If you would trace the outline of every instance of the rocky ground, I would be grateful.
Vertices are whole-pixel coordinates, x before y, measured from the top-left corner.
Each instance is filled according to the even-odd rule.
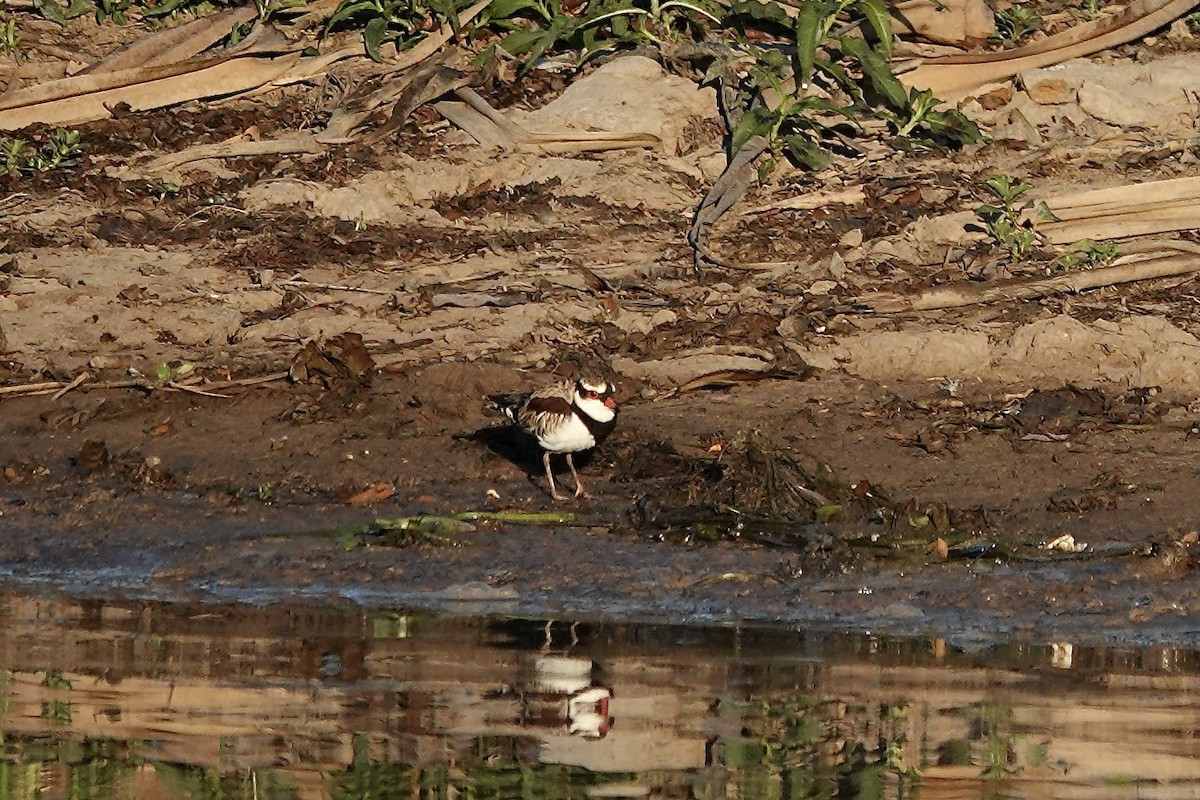
[[[785,170],[755,188],[715,227],[710,244],[726,264],[695,264],[684,234],[700,198],[725,167],[714,95],[638,56],[611,61],[570,86],[543,74],[515,95],[493,86],[491,99],[531,129],[582,123],[577,109],[611,108],[601,128],[653,132],[659,147],[579,156],[486,150],[426,109],[391,139],[313,152],[185,162],[163,158],[204,144],[306,127],[326,104],[328,84],[316,81],[222,104],[193,104],[80,125],[86,153],[76,169],[0,176],[0,577],[75,591],[265,599],[300,593],[370,602],[550,614],[803,621],[856,627],[1163,638],[1193,635],[1200,606],[1191,582],[1200,520],[1200,307],[1195,270],[1070,292],[994,297],[953,308],[889,313],[883,298],[914,297],[937,288],[1007,286],[1060,270],[1046,258],[1013,264],[976,229],[987,177],[1005,173],[1031,182],[1033,197],[1065,210],[1081,192],[1114,189],[1116,211],[1047,226],[1049,250],[1086,237],[1155,246],[1166,240],[1196,247],[1200,205],[1150,205],[1137,217],[1138,187],[1163,186],[1186,200],[1200,171],[1196,140],[1197,40],[1178,26],[1047,81],[1032,73],[960,104],[992,137],[961,152],[876,150],[813,175]],[[595,500],[552,503],[532,454],[484,413],[482,397],[584,372],[614,376],[622,407],[618,430],[582,471]],[[556,526],[479,523],[442,536],[343,536],[320,532],[377,518],[512,509],[575,514]],[[1129,75],[1163,93],[1102,90]],[[101,48],[94,31],[72,46]]]

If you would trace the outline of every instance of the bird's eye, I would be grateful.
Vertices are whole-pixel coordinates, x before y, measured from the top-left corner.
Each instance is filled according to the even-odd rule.
[[[587,393],[587,397],[590,399],[599,399],[599,392],[590,390]]]

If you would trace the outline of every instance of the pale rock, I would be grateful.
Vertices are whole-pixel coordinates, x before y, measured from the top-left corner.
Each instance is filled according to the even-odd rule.
[[[839,286],[838,281],[826,280],[816,280],[807,289],[805,293],[812,296],[822,296],[827,295]]]
[[[794,340],[802,338],[808,331],[808,322],[802,317],[790,316],[784,318],[778,325],[776,330],[782,338]]]
[[[869,249],[872,257],[883,260],[891,260],[911,264],[931,263],[925,254],[928,249],[928,243],[920,240],[914,240],[906,236],[900,238],[881,239],[872,243]]]
[[[958,46],[977,44],[985,41],[996,32],[994,15],[988,4],[982,0],[940,0],[936,3],[915,3],[893,4],[892,13],[897,34],[912,31],[927,41]]]
[[[1077,59],[1043,69],[1030,70],[1021,74],[1027,95],[1044,103],[1067,103],[1076,99],[1083,110],[1096,119],[1118,126],[1135,126],[1174,131],[1193,131],[1195,110],[1180,104],[1184,98],[1195,95],[1200,88],[1200,53],[1185,53],[1144,63],[1122,60],[1106,63]],[[1041,121],[1027,114],[1034,123]]]
[[[621,310],[610,322],[626,334],[646,334],[654,328],[653,318],[650,314]]]
[[[679,152],[683,133],[695,119],[715,119],[719,117],[715,90],[709,87],[699,88],[691,81],[666,73],[655,60],[641,56],[631,55],[608,62],[589,75],[573,83],[554,101],[516,120],[532,130],[568,127],[585,130],[599,130],[617,133],[648,133],[660,138],[664,153]]]
[[[1044,105],[1054,105],[1072,102],[1077,98],[1078,86],[1055,72],[1055,67],[1039,69],[1032,69],[1020,74],[1020,81],[1028,96],[1036,103]]]
[[[994,355],[995,366],[1001,370],[1020,374],[1025,380],[1050,384],[1074,383],[1083,386],[1110,384],[1134,387],[1159,386],[1171,393],[1195,394],[1200,391],[1200,339],[1158,316],[1130,317],[1108,325],[1088,324],[1063,315],[1024,326],[1016,331]]]
[[[1171,25],[1166,36],[1169,41],[1175,44],[1186,42],[1194,38],[1186,18],[1178,18]]]
[[[836,279],[841,279],[846,273],[846,261],[840,253],[834,252],[830,257],[829,263],[827,269],[828,274]]]
[[[1035,147],[1042,144],[1043,139],[1037,128],[1020,109],[1011,108],[1007,123],[993,128],[991,134],[993,139],[1022,145],[1026,147]]]
[[[854,248],[860,246],[864,240],[864,235],[861,229],[853,229],[844,234],[839,240],[840,245],[847,248]]]
[[[728,160],[726,156],[723,152],[717,152],[698,158],[696,162],[698,168],[708,181],[713,182],[723,174],[728,164]]]
[[[866,248],[859,246],[846,251],[842,256],[844,263],[848,265],[855,264],[863,260],[866,255]],[[840,280],[843,275],[833,275],[831,269],[831,276]]]
[[[770,363],[756,357],[704,353],[665,359],[639,362],[627,357],[620,357],[612,359],[612,367],[617,373],[658,386],[678,386],[705,375],[727,370],[738,370],[760,372],[770,368]]]
[[[932,217],[922,216],[909,225],[904,233],[906,237],[926,246],[935,245],[965,246],[986,237],[982,232],[967,230],[968,226],[979,223],[977,215],[970,210]]]
[[[673,311],[669,309],[662,309],[651,316],[650,322],[653,327],[657,327],[675,323],[679,316]]]

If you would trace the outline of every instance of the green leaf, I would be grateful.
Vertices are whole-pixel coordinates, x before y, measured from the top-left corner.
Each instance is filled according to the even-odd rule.
[[[523,55],[532,49],[538,40],[546,35],[545,31],[534,28],[515,30],[502,40],[501,46],[512,55]]]
[[[797,162],[815,171],[825,168],[831,161],[829,154],[815,141],[804,136],[796,134],[792,134],[783,137],[783,141],[788,152]]]
[[[1035,208],[1035,220],[1037,223],[1046,222],[1056,222],[1060,220],[1048,206],[1044,201],[1039,201]]]
[[[142,16],[146,18],[152,18],[166,15],[171,13],[183,5],[186,0],[164,0],[166,1],[156,5],[142,10]]]
[[[861,94],[857,82],[849,72],[841,63],[818,57],[815,64],[822,72],[832,76],[837,83],[849,93],[856,97]]]
[[[746,113],[737,121],[731,134],[731,150],[736,153],[751,137],[758,135],[768,136],[772,131],[776,120],[775,114],[767,108],[760,106]]]
[[[342,22],[360,12],[376,8],[370,0],[344,0],[329,18],[326,24],[326,30],[332,29],[337,23]]]
[[[817,51],[823,38],[822,21],[825,12],[824,3],[817,0],[805,0],[795,20],[796,53],[797,65],[796,79],[799,89],[807,89],[811,79]]]
[[[883,0],[858,0],[857,6],[862,12],[868,23],[878,38],[880,51],[884,59],[890,61],[892,54],[893,35],[892,20],[888,8]]]
[[[746,17],[755,21],[771,23],[785,29],[791,29],[793,24],[792,18],[776,2],[760,2],[756,0],[735,0],[730,6],[730,15],[735,18],[740,17]]]
[[[366,54],[375,62],[380,62],[382,58],[380,48],[388,32],[388,21],[382,17],[377,17],[370,20],[365,27],[363,36]]]
[[[884,97],[888,104],[897,109],[908,109],[908,94],[904,87],[892,70],[889,63],[863,39],[845,35],[841,40],[842,50],[858,60],[864,72],[870,79],[877,92]]]
[[[932,111],[927,116],[926,121],[931,133],[947,137],[961,144],[972,144],[983,140],[983,134],[978,125],[956,109],[950,109],[943,111]]]
[[[65,26],[67,19],[62,9],[55,0],[33,0],[34,9],[44,18],[60,25]]]
[[[63,14],[67,20],[73,19],[91,13],[96,10],[96,5],[90,0],[72,0]],[[113,9],[119,13],[120,8]],[[124,24],[123,22],[118,24]]]
[[[506,19],[517,15],[521,12],[531,9],[537,10],[537,5],[530,0],[494,0],[488,7],[491,19]]]
[[[171,379],[171,369],[169,365],[164,362],[160,362],[155,367],[155,371],[156,375],[161,382],[165,382]]]

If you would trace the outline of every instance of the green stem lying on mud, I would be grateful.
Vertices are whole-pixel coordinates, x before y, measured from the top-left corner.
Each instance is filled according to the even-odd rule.
[[[361,543],[363,537],[383,536],[383,544],[398,546],[416,543],[425,543],[456,546],[461,544],[460,535],[476,531],[475,522],[494,522],[525,525],[551,525],[574,524],[578,516],[572,512],[528,512],[516,510],[498,511],[468,511],[447,516],[437,515],[419,515],[395,517],[380,517],[368,523],[346,525],[312,531],[278,534],[276,538],[322,538],[334,540],[345,549],[351,549]]]

